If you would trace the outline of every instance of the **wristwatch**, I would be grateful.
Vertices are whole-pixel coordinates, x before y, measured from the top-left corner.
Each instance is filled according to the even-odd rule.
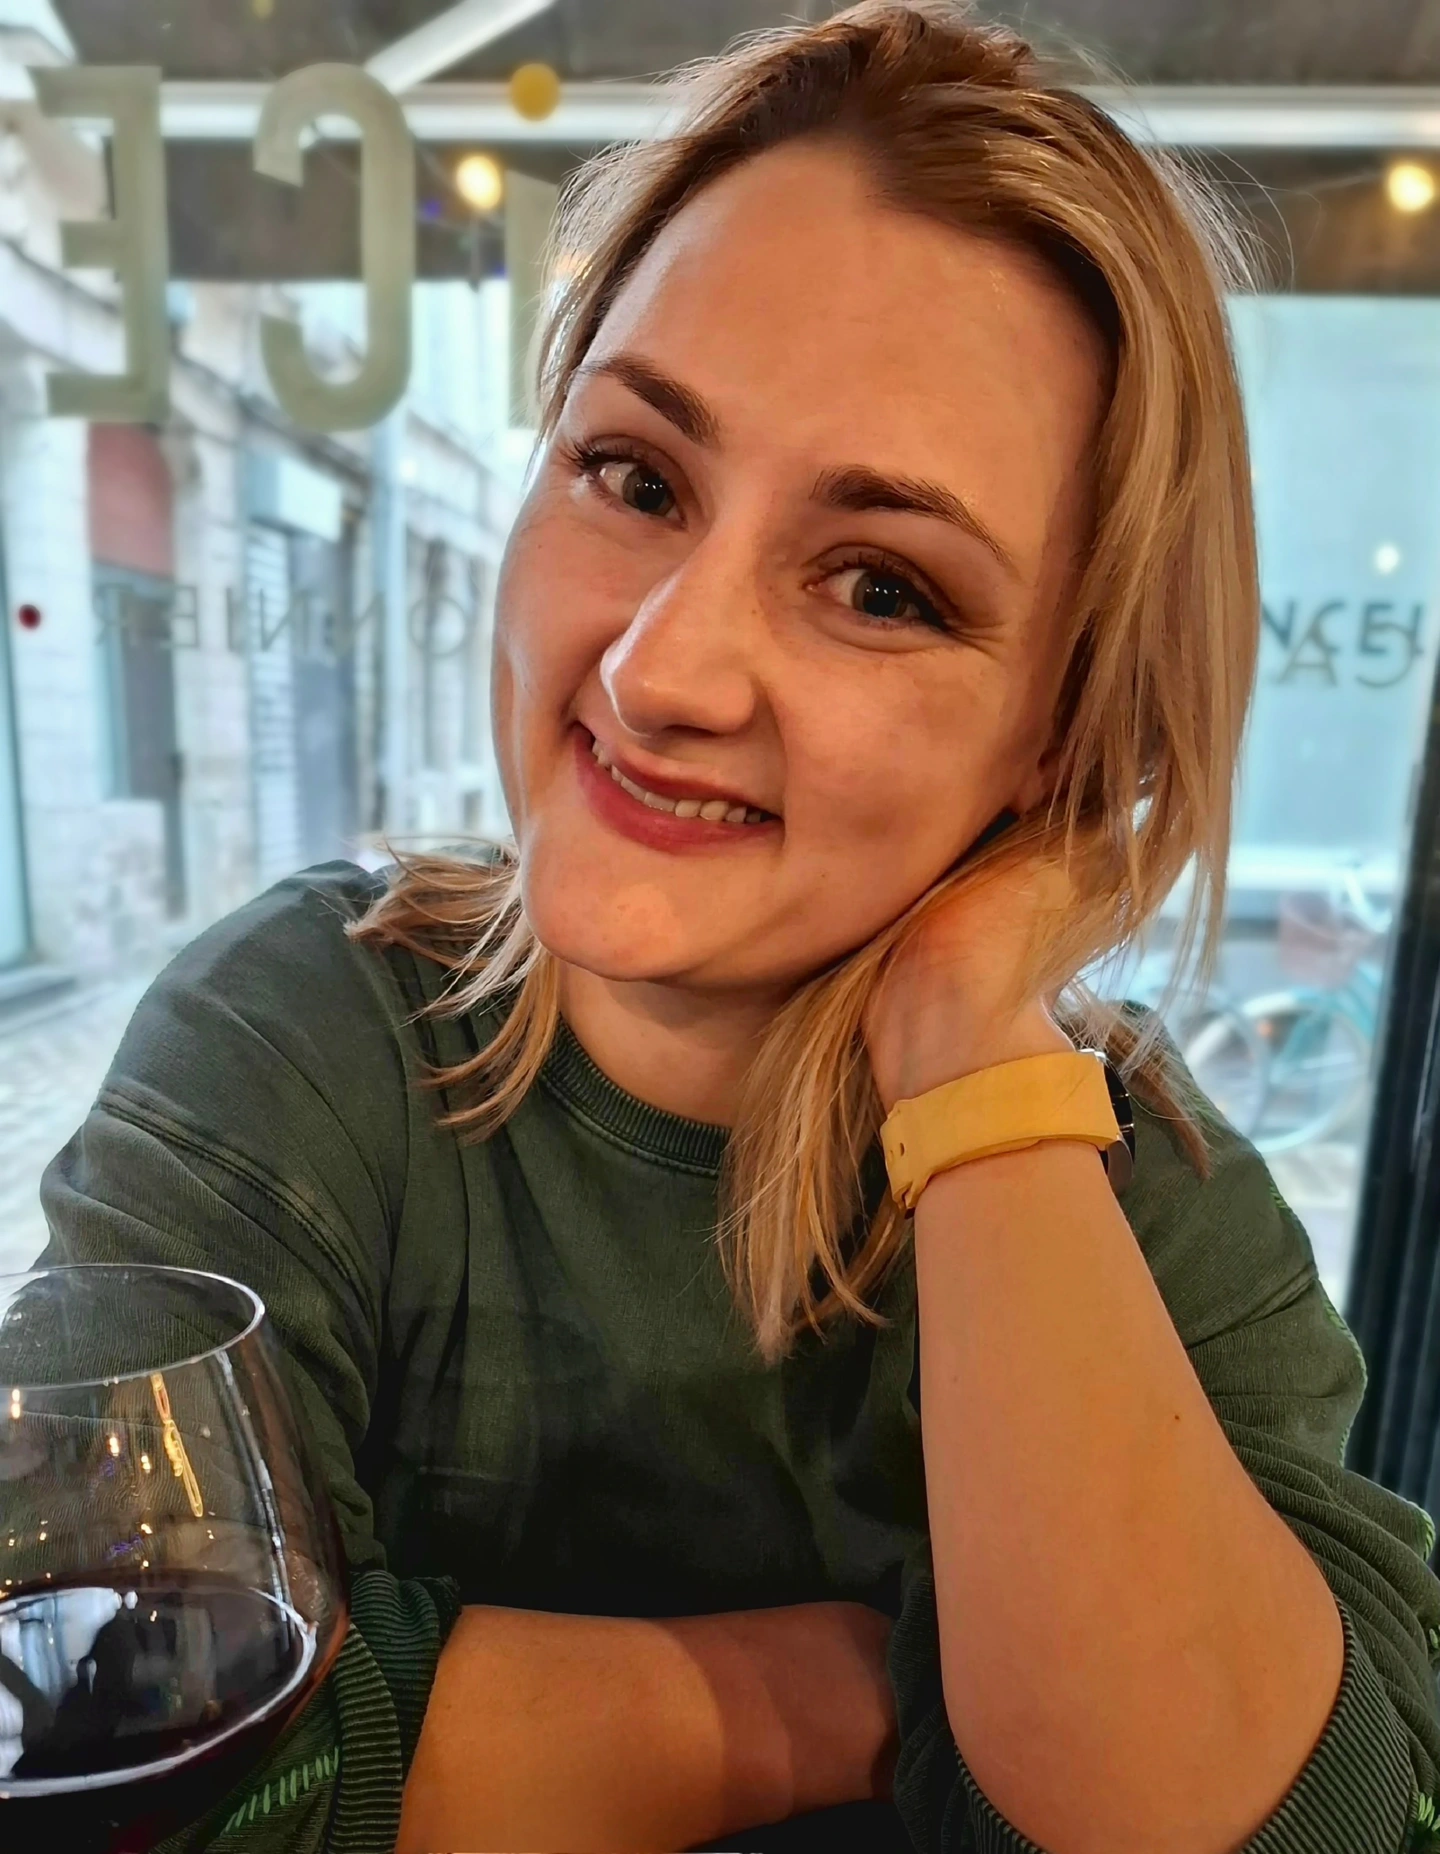
[[[1118,1194],[1128,1186],[1133,1175],[1136,1146],[1136,1131],[1133,1104],[1128,1090],[1119,1072],[1102,1050],[1085,1051],[1096,1056],[1103,1062],[1107,1088],[1121,1138],[1100,1153],[1112,1190]]]
[[[992,1065],[895,1104],[881,1128],[880,1135],[893,1197],[910,1211],[934,1174],[975,1160],[1022,1150],[1053,1139],[1089,1144],[1099,1152],[1114,1191],[1124,1190],[1133,1172],[1135,1133],[1133,1108],[1122,1078],[1101,1049],[1071,1049]]]

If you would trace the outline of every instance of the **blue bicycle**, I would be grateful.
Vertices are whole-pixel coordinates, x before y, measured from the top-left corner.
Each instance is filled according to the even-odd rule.
[[[1344,870],[1329,897],[1291,897],[1281,911],[1280,958],[1301,981],[1236,1002],[1222,1001],[1182,1042],[1182,1053],[1198,1084],[1231,1123],[1266,1154],[1285,1152],[1327,1139],[1358,1118],[1368,1097],[1391,916],[1368,899],[1352,871]]]

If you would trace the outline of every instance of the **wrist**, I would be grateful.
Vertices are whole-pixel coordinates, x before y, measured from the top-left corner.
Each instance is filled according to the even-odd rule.
[[[908,1100],[980,1070],[1022,1058],[1070,1051],[1076,1046],[1055,1023],[1039,1000],[1015,1016],[978,1023],[962,1012],[948,1013],[942,1009],[915,1012],[896,1037],[894,1052],[888,1061],[874,1066],[876,1083],[886,1114],[901,1100]]]
[[[800,1606],[794,1612],[801,1634],[785,1671],[795,1683],[791,1689],[794,1790],[791,1812],[800,1814],[857,1801],[889,1798],[898,1740],[894,1693],[888,1676],[887,1655],[892,1625],[889,1617],[860,1602],[831,1601]]]
[[[727,1754],[726,1833],[845,1803],[888,1795],[896,1745],[895,1708],[885,1663],[891,1624],[885,1615],[854,1602],[825,1601],[768,1610],[703,1616],[664,1623],[704,1671],[717,1706]]]

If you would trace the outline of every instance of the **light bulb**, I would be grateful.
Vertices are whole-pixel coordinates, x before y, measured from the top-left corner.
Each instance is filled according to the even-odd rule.
[[[461,160],[455,169],[454,180],[457,191],[467,204],[480,213],[492,213],[500,204],[504,191],[504,177],[500,166],[491,156],[480,153],[472,153]]]
[[[1427,167],[1412,161],[1398,161],[1389,167],[1386,177],[1386,190],[1391,204],[1396,210],[1408,213],[1417,213],[1425,210],[1433,204],[1437,191],[1435,177]]]
[[[548,64],[536,62],[520,66],[510,77],[508,92],[512,106],[522,118],[532,121],[543,120],[553,114],[560,100],[561,84],[557,72]]]

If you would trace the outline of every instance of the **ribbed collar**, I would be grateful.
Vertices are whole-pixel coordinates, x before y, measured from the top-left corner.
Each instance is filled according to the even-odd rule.
[[[668,1114],[623,1091],[599,1070],[562,1018],[540,1077],[543,1086],[572,1114],[635,1155],[676,1168],[707,1175],[719,1174],[727,1137],[725,1128]]]

